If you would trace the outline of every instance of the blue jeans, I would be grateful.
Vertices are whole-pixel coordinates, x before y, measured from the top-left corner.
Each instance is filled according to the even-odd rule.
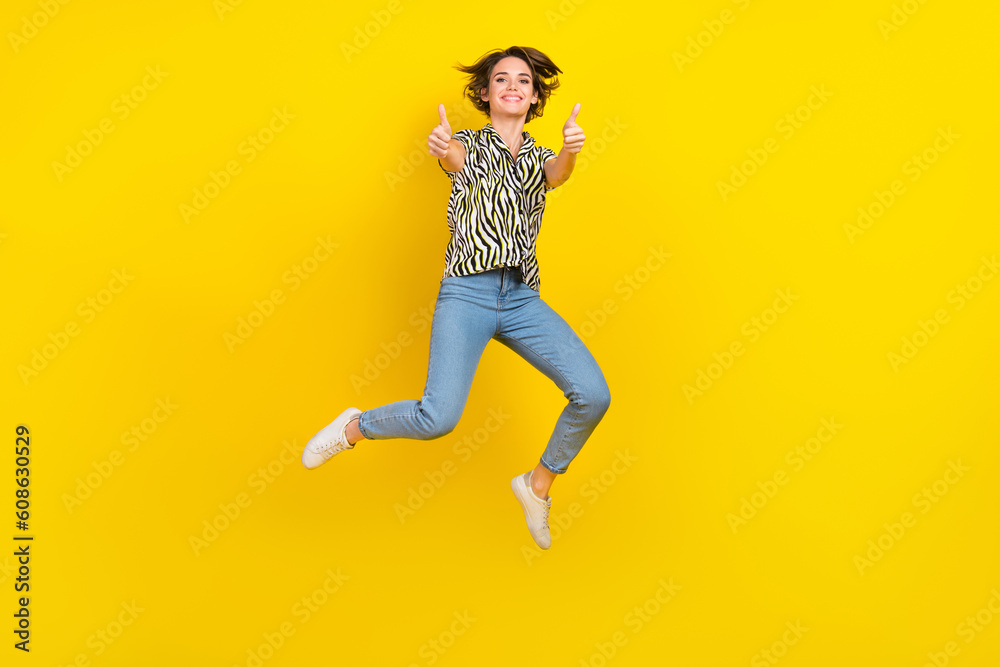
[[[555,474],[564,474],[609,407],[610,396],[608,385],[595,359],[570,326],[523,281],[520,268],[505,266],[466,276],[445,277],[441,281],[432,321],[428,370],[424,392],[420,400],[402,400],[361,412],[358,424],[359,431],[368,439],[407,438],[425,440],[438,438],[453,431],[462,415],[479,361],[487,343],[493,338],[511,349],[552,380],[569,400],[560,415],[539,462]]]

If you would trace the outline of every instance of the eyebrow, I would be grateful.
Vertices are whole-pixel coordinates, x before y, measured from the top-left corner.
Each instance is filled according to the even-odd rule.
[[[530,74],[526,73],[519,73],[518,76],[526,76],[530,78]],[[496,76],[502,74],[509,74],[506,72],[497,72],[493,75]]]

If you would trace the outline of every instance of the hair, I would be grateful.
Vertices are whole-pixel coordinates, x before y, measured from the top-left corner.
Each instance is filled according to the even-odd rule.
[[[542,116],[547,99],[559,85],[557,74],[563,73],[548,56],[536,49],[529,47],[512,46],[503,50],[495,49],[486,53],[473,64],[468,66],[459,64],[455,68],[470,76],[463,92],[476,109],[489,116],[490,112],[490,103],[481,99],[481,93],[483,89],[489,90],[493,69],[503,58],[512,56],[520,58],[527,63],[530,71],[534,92],[538,99],[537,103],[530,106],[524,123],[530,122],[534,118]]]

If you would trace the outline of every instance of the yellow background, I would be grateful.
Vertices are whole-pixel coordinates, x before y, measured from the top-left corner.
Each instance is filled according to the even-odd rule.
[[[633,665],[925,665],[929,653],[960,667],[998,664],[1000,623],[989,609],[998,574],[997,332],[1000,280],[989,280],[959,309],[953,292],[998,253],[995,2],[896,2],[551,2],[486,5],[417,2],[279,3],[246,0],[225,11],[210,2],[68,2],[48,19],[36,1],[4,2],[0,271],[4,287],[3,430],[12,446],[17,423],[32,433],[31,653],[13,650],[13,555],[0,558],[4,664],[93,665]],[[572,180],[551,194],[538,246],[543,298],[585,337],[612,387],[612,407],[567,474],[553,485],[553,547],[541,553],[532,544],[508,480],[535,465],[565,399],[551,382],[499,343],[487,346],[459,427],[438,441],[371,441],[311,472],[290,455],[349,405],[365,409],[421,395],[426,375],[429,319],[444,261],[448,180],[425,151],[442,102],[456,131],[485,123],[461,97],[462,76],[451,66],[516,43],[538,47],[565,71],[544,116],[526,126],[542,145],[559,149],[561,127],[576,101],[588,140]],[[242,170],[188,223],[180,209],[233,159]],[[844,229],[898,179],[906,189],[853,243]],[[107,118],[115,128],[61,180],[53,166]],[[770,138],[778,148],[725,200],[717,186]],[[283,299],[243,343],[228,346],[225,338],[275,289]],[[395,509],[449,460],[455,470],[404,522]],[[894,367],[889,358],[942,308],[947,319],[908,362]],[[275,108],[295,116],[251,162],[239,146],[270,123]],[[798,470],[787,455],[816,436],[825,418],[843,426]],[[338,247],[295,290],[286,273],[315,253],[319,237]],[[80,328],[35,376],[22,371],[72,322]],[[799,297],[754,341],[752,318],[766,317],[780,289]],[[466,461],[462,441],[483,434],[492,408],[510,416]],[[3,502],[5,554],[13,553],[13,490]],[[760,507],[735,533],[729,522],[745,498]],[[915,181],[903,169],[926,150],[935,160]],[[702,371],[717,376],[702,396],[685,397]],[[736,341],[744,345],[727,369],[710,367]],[[146,440],[131,451],[121,436],[146,424]],[[887,532],[907,511],[916,519],[898,539]],[[214,521],[224,528],[199,549],[191,544]],[[807,117],[790,137],[779,124],[795,112]],[[934,156],[934,139],[949,128],[958,138]],[[879,539],[887,547],[868,567],[857,564]],[[89,475],[95,486],[83,501],[66,504]],[[120,98],[137,88],[135,108],[122,119]],[[804,112],[814,85],[831,95]],[[329,595],[323,585],[338,570],[347,579]],[[370,384],[351,382],[381,359]],[[302,597],[324,600],[305,619]],[[670,258],[651,271],[650,247]],[[87,298],[108,301],[88,320]],[[947,482],[949,460],[969,469]],[[143,90],[148,67],[166,74]],[[177,406],[161,422],[157,399]],[[965,618],[989,621],[970,634]],[[262,485],[257,469],[279,471]],[[667,603],[661,586],[680,586]]]

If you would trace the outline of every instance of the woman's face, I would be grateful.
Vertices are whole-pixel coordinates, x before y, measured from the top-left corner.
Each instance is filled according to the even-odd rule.
[[[528,64],[521,58],[508,56],[498,62],[494,67],[491,76],[489,90],[481,90],[481,98],[490,103],[490,116],[506,116],[525,117],[533,104],[537,102],[537,96],[534,91],[532,76]]]

